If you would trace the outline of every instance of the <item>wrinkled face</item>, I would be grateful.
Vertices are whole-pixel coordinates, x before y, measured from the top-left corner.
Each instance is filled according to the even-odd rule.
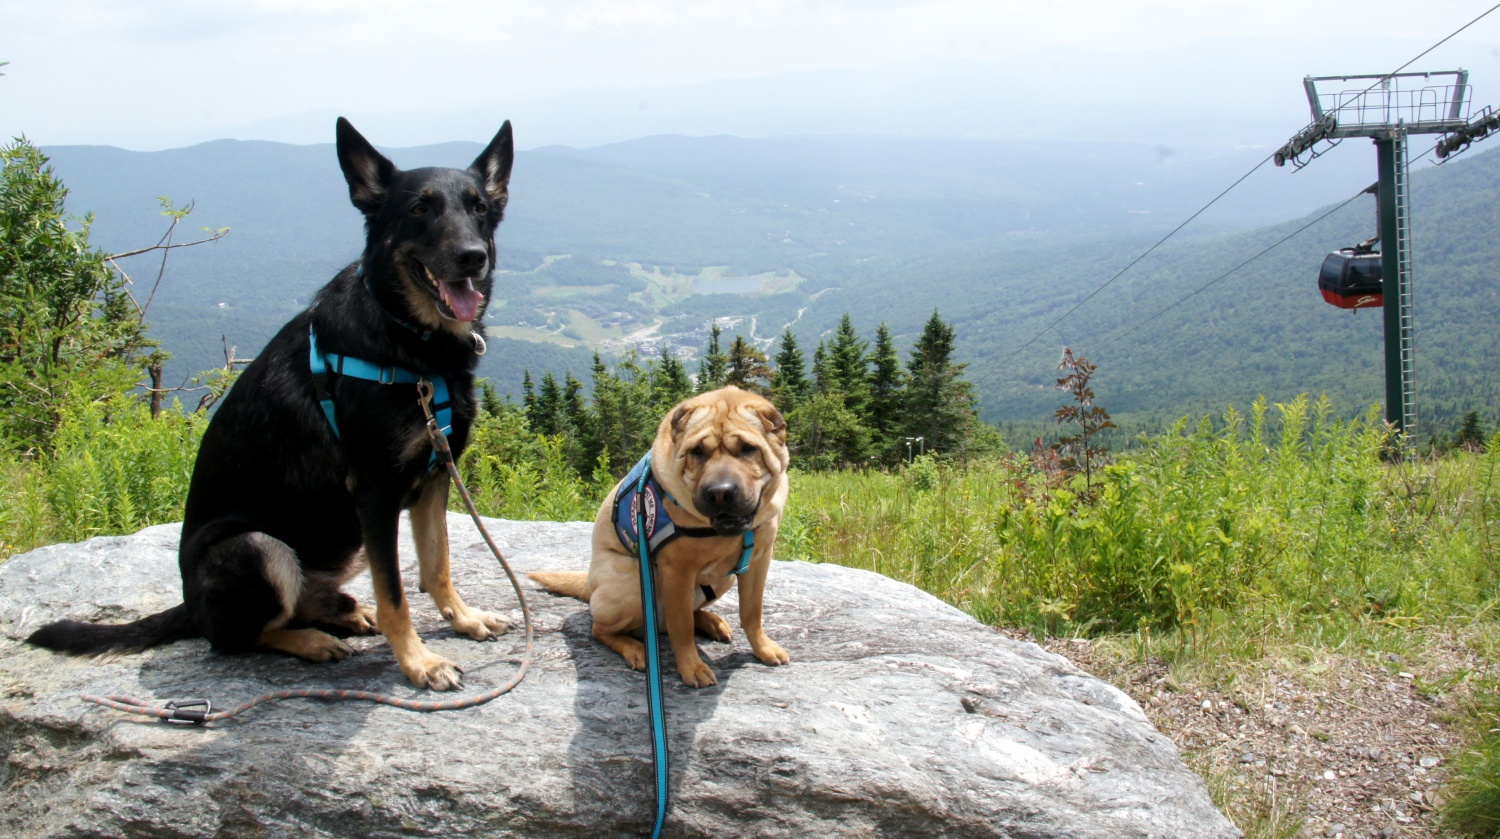
[[[429,327],[442,327],[466,335],[472,322],[481,317],[491,291],[495,259],[494,232],[502,219],[508,196],[508,180],[513,158],[513,144],[508,121],[468,169],[429,168],[401,171],[379,153],[346,121],[339,119],[337,150],[354,205],[364,214],[371,239],[364,264],[368,272],[380,274],[366,278],[386,306],[398,297],[415,320]]]
[[[676,466],[692,492],[693,506],[710,520],[712,526],[719,535],[737,535],[752,526],[756,512],[787,467],[786,426],[780,414],[767,400],[731,387],[698,396],[683,403],[671,414],[670,425]]]

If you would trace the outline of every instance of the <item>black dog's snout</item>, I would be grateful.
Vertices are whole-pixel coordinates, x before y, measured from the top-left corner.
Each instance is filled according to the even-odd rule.
[[[707,509],[703,511],[711,516],[725,513],[738,512],[741,502],[740,487],[735,482],[726,480],[704,485],[701,489],[701,495]]]
[[[487,260],[487,252],[482,248],[475,247],[463,250],[457,253],[454,258],[456,266],[465,273],[474,273],[484,268]]]

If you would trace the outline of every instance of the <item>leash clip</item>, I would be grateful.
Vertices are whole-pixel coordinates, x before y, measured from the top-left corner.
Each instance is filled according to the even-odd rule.
[[[160,718],[163,723],[169,724],[204,725],[212,711],[211,701],[207,699],[189,699],[169,701],[164,705],[164,710],[171,711],[171,716]]]
[[[431,408],[431,403],[435,392],[433,384],[425,377],[418,380],[417,385],[420,406],[426,418],[426,431],[430,439],[436,464],[446,465],[453,463],[453,455],[447,439],[442,430]]]

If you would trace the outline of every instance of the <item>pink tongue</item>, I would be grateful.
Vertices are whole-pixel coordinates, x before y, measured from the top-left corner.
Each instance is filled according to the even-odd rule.
[[[465,322],[473,321],[477,315],[482,301],[482,295],[473,286],[471,280],[466,279],[456,282],[441,282],[441,295],[443,300],[453,312],[456,319]]]

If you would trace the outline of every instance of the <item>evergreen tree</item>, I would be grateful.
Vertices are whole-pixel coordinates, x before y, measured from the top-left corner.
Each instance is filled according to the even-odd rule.
[[[728,360],[722,349],[720,340],[722,331],[716,322],[711,322],[709,343],[705,355],[700,364],[696,390],[700,393],[720,388],[726,383],[728,371]]]
[[[815,468],[829,468],[839,465],[865,465],[873,459],[871,427],[867,421],[868,412],[872,410],[867,343],[859,338],[853,327],[851,318],[845,313],[831,340],[819,342],[813,354],[813,390],[788,415],[789,443],[799,461]],[[892,412],[896,406],[884,406],[885,411]]]
[[[693,384],[681,360],[671,353],[664,343],[658,357],[650,372],[652,403],[657,412],[664,413],[680,402],[693,394]]]
[[[870,443],[869,430],[852,411],[845,406],[840,395],[833,392],[819,392],[808,397],[787,415],[789,442],[794,461],[800,468],[827,469],[863,464],[869,457]]]
[[[564,380],[562,395],[562,412],[569,428],[574,429],[580,428],[586,420],[587,411],[583,396],[583,384],[567,370]]]
[[[531,420],[533,430],[542,435],[551,436],[566,433],[568,429],[564,421],[562,392],[555,377],[549,370],[543,373],[539,394],[536,400],[535,413]]]
[[[562,451],[569,465],[581,475],[586,475],[591,470],[598,455],[597,435],[593,426],[593,419],[588,410],[584,397],[582,383],[568,371],[563,380],[560,412],[565,430]]]
[[[871,353],[870,402],[864,420],[871,430],[875,446],[886,460],[896,459],[893,454],[901,450],[900,441],[895,439],[902,424],[901,412],[895,409],[904,400],[905,376],[887,325],[882,322],[877,329],[874,348]]]
[[[820,340],[814,351],[812,364],[813,380],[812,392],[816,394],[825,393],[839,393],[837,380],[826,341]]]
[[[591,370],[592,392],[587,424],[588,433],[580,444],[588,454],[597,457],[609,450],[610,428],[615,426],[622,409],[622,398],[618,381],[604,364],[597,350],[593,355]],[[611,457],[611,462],[618,467],[618,462]]]
[[[505,401],[501,399],[495,386],[487,379],[480,379],[479,383],[481,391],[480,398],[480,408],[484,413],[497,417],[503,414],[506,408]]]
[[[539,429],[537,399],[533,382],[528,368],[523,374],[523,409],[529,427],[534,431]]]
[[[595,353],[592,415],[591,425],[597,435],[597,445],[590,450],[596,457],[601,454],[607,457],[610,468],[617,478],[623,475],[649,448],[660,420],[660,414],[653,404],[649,375],[642,370],[635,354],[627,354],[617,365],[615,371],[609,371]]]
[[[749,391],[764,395],[770,394],[770,381],[772,374],[766,354],[742,336],[736,335],[729,353],[725,383]]]
[[[773,399],[785,414],[799,404],[808,396],[811,386],[805,375],[805,361],[794,336],[788,326],[780,338],[780,347],[775,358],[775,370],[773,374],[771,391]]]
[[[908,364],[909,382],[906,388],[905,436],[922,437],[927,452],[959,453],[979,427],[973,386],[960,377],[967,365],[953,362],[955,331],[942,321],[938,313],[934,311],[912,351]]]
[[[1481,426],[1478,411],[1470,411],[1465,414],[1460,428],[1455,437],[1456,446],[1473,451],[1484,451],[1486,447],[1486,435]]]
[[[859,338],[853,327],[851,317],[845,312],[829,346],[829,359],[834,381],[834,391],[842,395],[846,407],[863,422],[870,412],[870,388],[869,357],[866,350],[868,343]]]

